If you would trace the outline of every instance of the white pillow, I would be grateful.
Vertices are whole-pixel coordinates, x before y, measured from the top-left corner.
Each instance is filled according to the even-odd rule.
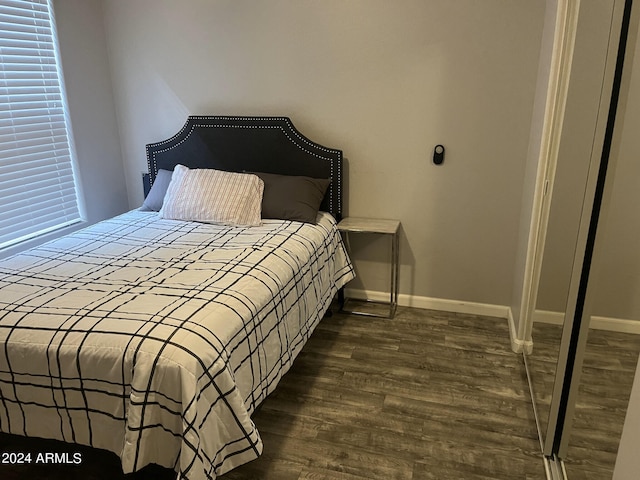
[[[203,222],[236,226],[255,226],[261,224],[261,207],[264,185],[263,181],[255,175],[229,172],[211,169],[190,169],[182,165],[176,165],[159,214],[161,218]]]

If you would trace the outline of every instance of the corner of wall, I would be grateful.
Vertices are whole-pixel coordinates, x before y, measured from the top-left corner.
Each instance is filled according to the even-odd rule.
[[[516,353],[524,353],[528,355],[532,353],[533,349],[533,340],[523,340],[518,338],[517,329],[514,319],[513,312],[510,306],[508,309],[507,319],[509,326],[510,337],[511,345],[512,350]]]

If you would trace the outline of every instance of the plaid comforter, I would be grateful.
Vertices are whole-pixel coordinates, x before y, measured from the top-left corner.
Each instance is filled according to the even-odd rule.
[[[121,456],[124,472],[136,471],[151,462],[175,469],[183,479],[213,478],[260,455],[263,446],[250,416],[256,406],[274,389],[327,309],[337,289],[354,275],[332,216],[322,213],[317,225],[267,219],[260,227],[236,228],[160,219],[152,212],[132,211],[0,262],[0,432],[57,439],[110,450]]]

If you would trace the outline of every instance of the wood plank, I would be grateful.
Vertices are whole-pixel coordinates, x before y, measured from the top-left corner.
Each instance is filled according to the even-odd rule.
[[[347,480],[399,478],[477,479],[520,478],[528,480],[544,479],[544,470],[521,358],[510,350],[508,327],[505,319],[401,308],[393,320],[369,318],[340,314],[324,320],[287,375],[254,417],[265,442],[274,442],[280,458],[268,458],[268,462],[282,461],[303,465],[300,479],[343,479]],[[251,478],[265,459],[260,458],[250,467],[240,467],[233,478]],[[244,468],[248,470],[245,476],[237,476]]]

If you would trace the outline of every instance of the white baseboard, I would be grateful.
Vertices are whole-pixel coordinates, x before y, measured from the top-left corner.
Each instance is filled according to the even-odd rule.
[[[507,306],[419,296],[399,294],[397,303],[402,306],[467,314],[497,317],[506,319],[508,323],[512,350],[517,353],[525,352],[527,354],[532,354],[534,342],[530,340],[526,341],[517,338],[517,331],[511,308]],[[625,333],[640,334],[640,321],[598,316],[592,316],[590,328]],[[346,288],[344,293],[348,298],[387,302],[389,301],[389,293],[385,292]],[[537,310],[534,313],[534,322],[547,323],[561,325],[564,320],[564,313]]]
[[[507,306],[480,303],[428,297],[400,294],[398,297],[398,304],[402,306],[467,314],[479,315],[503,318],[507,320],[509,327],[511,346],[514,352],[518,353],[522,352],[531,353],[533,349],[533,341],[525,341],[517,339],[517,334],[511,308]],[[346,288],[345,295],[350,298],[366,300],[389,302],[389,293],[376,291],[353,289]]]
[[[514,319],[511,308],[509,308],[509,314],[508,319],[510,335],[511,345],[512,350],[516,353],[523,353],[530,355],[533,351],[533,340],[523,340],[516,338],[518,337]]]
[[[590,328],[599,330],[603,330],[615,332],[636,334],[640,334],[640,320],[612,318],[614,317],[591,316]],[[542,310],[535,310],[533,321],[547,324],[562,325],[564,321],[564,313]]]
[[[508,318],[510,308],[504,306],[462,301],[418,296],[403,294],[398,294],[398,305],[425,309],[429,309],[459,313],[490,316],[502,318]],[[390,298],[389,292],[385,292],[345,288],[345,296],[355,299],[388,302]]]

